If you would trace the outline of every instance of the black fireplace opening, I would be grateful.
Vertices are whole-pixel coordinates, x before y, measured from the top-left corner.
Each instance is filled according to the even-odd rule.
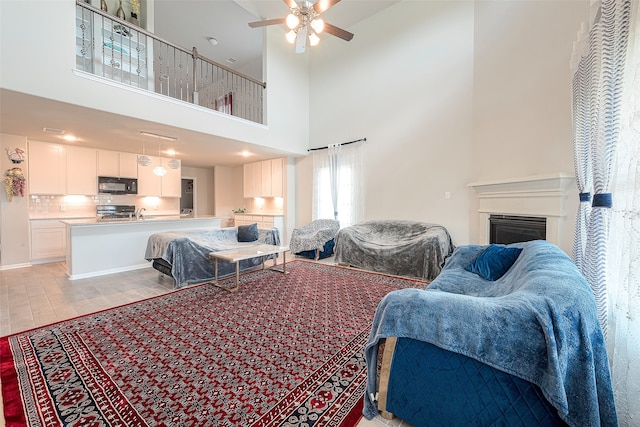
[[[530,217],[502,215],[490,215],[489,219],[490,227],[490,243],[502,244],[506,244],[536,240],[546,240],[546,217]]]

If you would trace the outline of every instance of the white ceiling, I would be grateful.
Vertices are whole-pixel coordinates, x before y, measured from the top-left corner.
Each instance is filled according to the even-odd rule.
[[[185,166],[206,167],[217,165],[240,165],[248,160],[238,155],[241,150],[248,150],[254,153],[250,161],[279,156],[277,152],[262,147],[156,123],[146,122],[130,117],[112,114],[2,89],[0,93],[0,133],[23,135],[29,139],[52,142],[61,142],[59,135],[43,132],[44,127],[67,130],[79,137],[83,146],[129,152],[140,152],[143,141],[153,146],[154,141],[139,135],[140,129],[177,137],[181,143],[178,156]],[[224,65],[261,80],[262,58],[262,30],[248,27],[248,22],[263,19],[284,17],[289,9],[283,0],[155,0],[155,34],[175,44],[190,49],[195,46],[200,54]],[[323,14],[323,18],[334,25],[350,31],[352,25],[378,12],[400,0],[343,0]],[[218,45],[212,46],[208,40],[209,36],[218,39]],[[230,56],[238,60],[232,65],[226,61]],[[290,54],[295,55],[293,45]],[[285,30],[283,26],[283,44]]]

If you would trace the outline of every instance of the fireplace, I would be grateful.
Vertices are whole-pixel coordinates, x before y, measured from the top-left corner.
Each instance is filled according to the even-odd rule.
[[[475,191],[477,198],[477,215],[476,219],[477,243],[482,245],[498,241],[544,239],[559,246],[567,253],[571,253],[575,223],[575,215],[578,205],[578,201],[574,175],[570,173],[555,173],[551,174],[473,183],[469,184]],[[526,236],[511,236],[511,225],[500,224],[497,228],[507,227],[506,231],[499,231],[501,237],[492,236],[490,217],[521,221],[525,218],[538,218],[544,220],[544,229],[533,221],[524,223],[516,224],[516,228],[523,226],[529,230],[517,232]]]
[[[540,217],[520,216],[500,215],[489,215],[489,243],[506,244],[536,240],[546,240],[546,217]]]

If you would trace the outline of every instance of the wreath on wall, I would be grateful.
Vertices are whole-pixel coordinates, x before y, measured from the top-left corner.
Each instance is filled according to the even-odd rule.
[[[4,173],[5,189],[7,196],[8,200],[11,202],[14,196],[24,197],[26,185],[26,180],[21,169],[16,167],[9,169]]]

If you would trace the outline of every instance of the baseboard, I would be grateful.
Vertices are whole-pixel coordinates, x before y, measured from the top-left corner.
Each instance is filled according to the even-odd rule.
[[[30,263],[21,263],[23,264],[4,265],[0,266],[0,270],[7,270],[16,269],[30,267],[33,265]]]
[[[106,270],[102,270],[89,273],[82,274],[68,275],[70,280],[75,280],[94,277],[112,274],[142,269],[148,268],[152,268],[152,263],[145,263],[132,266]]]

